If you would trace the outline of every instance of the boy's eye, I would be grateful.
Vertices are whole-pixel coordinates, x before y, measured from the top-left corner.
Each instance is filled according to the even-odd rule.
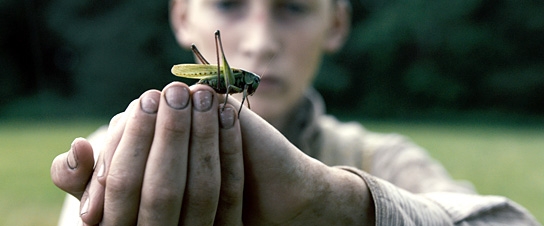
[[[310,6],[307,2],[301,1],[289,0],[285,0],[277,3],[276,8],[278,15],[282,18],[287,19],[291,19],[302,16],[307,15],[310,11],[311,7]]]
[[[242,2],[239,0],[220,0],[215,2],[215,6],[218,10],[226,12],[230,12],[235,11],[241,8],[242,6]]]
[[[281,9],[288,13],[297,14],[302,14],[306,12],[307,10],[307,6],[301,3],[293,2],[285,2],[281,4],[280,5],[280,9]]]

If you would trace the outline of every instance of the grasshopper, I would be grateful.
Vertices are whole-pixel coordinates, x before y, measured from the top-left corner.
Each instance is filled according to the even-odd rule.
[[[226,105],[228,99],[228,95],[234,93],[243,93],[243,96],[240,108],[237,115],[239,115],[245,100],[248,99],[248,108],[250,108],[249,100],[246,96],[253,95],[257,88],[260,82],[260,76],[252,72],[237,68],[231,68],[227,61],[224,53],[219,30],[215,31],[215,38],[217,61],[217,65],[210,64],[203,56],[193,43],[192,48],[193,52],[202,64],[178,64],[173,66],[171,70],[172,74],[181,77],[195,79],[201,79],[196,83],[201,84],[205,84],[213,88],[217,93],[226,94],[225,103]],[[219,65],[219,49],[221,50],[222,60],[222,66]],[[223,105],[223,111],[225,106]]]

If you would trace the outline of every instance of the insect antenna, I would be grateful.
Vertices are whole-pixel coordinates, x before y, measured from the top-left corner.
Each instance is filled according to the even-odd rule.
[[[265,68],[264,69],[264,70],[260,77],[262,80],[262,76],[263,78],[265,74],[268,69],[269,69],[270,65],[275,57],[277,56],[277,53],[275,53],[269,60]],[[248,103],[249,105],[249,102]]]
[[[203,56],[197,48],[195,44],[192,44],[191,47],[191,49],[195,55],[199,60],[202,64],[209,65],[209,63]]]

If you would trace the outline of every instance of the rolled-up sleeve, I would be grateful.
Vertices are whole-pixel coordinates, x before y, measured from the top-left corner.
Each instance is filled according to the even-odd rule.
[[[485,196],[477,194],[470,183],[453,180],[449,174],[439,162],[430,157],[426,151],[405,137],[397,134],[383,134],[370,132],[357,123],[342,123],[331,117],[324,116],[319,119],[321,138],[319,142],[321,148],[317,158],[329,166],[335,166],[356,174],[365,181],[373,199],[375,211],[375,219],[376,225],[384,226],[395,225],[527,225],[540,225],[536,220],[526,209],[505,197],[495,196]]]
[[[414,194],[396,186],[382,179],[378,178],[356,168],[350,167],[339,167],[356,174],[365,181],[371,193],[375,206],[375,219],[376,225],[382,226],[391,225],[498,225],[540,225],[528,211],[521,206],[504,197],[496,196],[484,196],[472,194],[449,192],[434,192]]]

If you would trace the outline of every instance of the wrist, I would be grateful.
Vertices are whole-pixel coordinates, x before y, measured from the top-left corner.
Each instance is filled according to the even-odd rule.
[[[370,191],[367,186],[365,181],[361,177],[355,173],[341,168],[333,167],[329,167],[323,178],[321,184],[316,186],[323,188],[319,192],[319,197],[314,197],[310,206],[313,213],[310,217],[321,216],[316,221],[317,224],[330,224],[353,225],[374,225],[374,203]]]

